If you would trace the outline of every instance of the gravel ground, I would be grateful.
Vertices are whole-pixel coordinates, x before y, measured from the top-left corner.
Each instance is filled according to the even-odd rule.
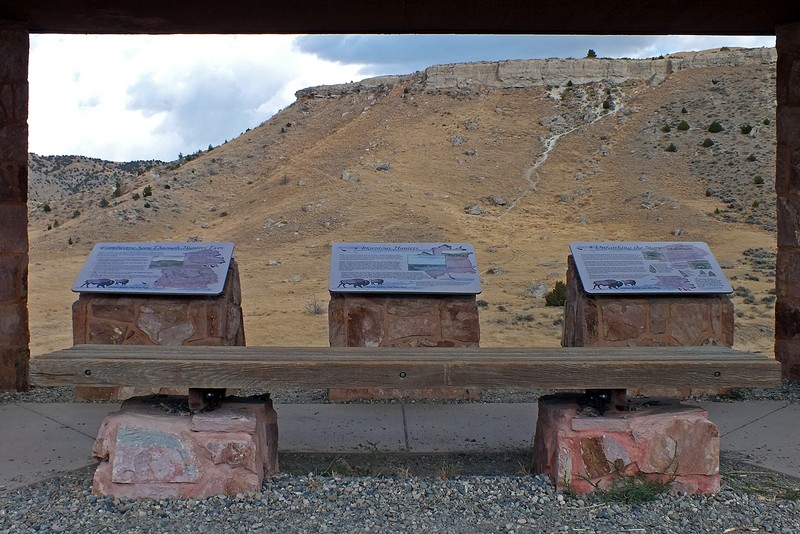
[[[784,480],[768,472],[770,485],[764,485],[765,474],[735,465],[718,495],[694,496],[666,493],[642,505],[613,501],[602,495],[576,496],[555,493],[551,484],[536,475],[456,475],[452,464],[442,476],[361,475],[283,473],[266,479],[259,495],[218,496],[206,499],[133,500],[91,495],[91,468],[69,473],[22,489],[0,494],[0,533],[46,532],[179,532],[445,532],[449,533],[556,532],[609,533],[614,532],[683,533],[771,532],[793,534],[800,530],[800,482]],[[754,486],[744,486],[742,480],[752,485],[752,477],[760,481]],[[731,470],[730,464],[724,461],[723,468]]]
[[[659,493],[654,500],[637,504],[606,494],[583,496],[556,493],[548,480],[530,474],[528,454],[515,453],[488,455],[395,455],[374,452],[358,455],[317,455],[285,454],[281,456],[282,474],[266,478],[260,494],[201,499],[131,500],[91,495],[92,468],[66,473],[24,488],[0,492],[0,533],[51,532],[362,532],[471,532],[696,533],[769,532],[792,534],[800,531],[800,481],[741,462],[739,458],[727,454],[721,459],[722,491],[715,495],[695,496],[673,493]],[[770,390],[739,390],[715,400],[730,402],[746,399],[800,401],[800,384],[788,383]],[[0,393],[0,402],[70,402],[71,388],[49,388],[20,393]],[[327,402],[324,392],[273,391],[273,397],[280,402]],[[483,401],[530,402],[539,393],[502,389]]]

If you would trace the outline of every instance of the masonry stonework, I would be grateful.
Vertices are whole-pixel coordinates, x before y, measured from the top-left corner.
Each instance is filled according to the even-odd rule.
[[[583,290],[574,260],[571,255],[568,260],[567,283],[567,295],[562,346],[652,346],[733,345],[734,313],[732,301],[726,295],[680,296],[640,295],[615,296],[611,295],[590,295]]]
[[[328,309],[330,346],[339,347],[479,347],[480,329],[477,304],[475,295],[371,295],[344,293],[332,293]],[[385,388],[359,389],[333,389],[329,391],[330,399],[337,402],[359,398],[386,398],[405,397],[449,399],[478,399],[478,391],[471,389],[445,388],[440,389],[408,390]]]
[[[720,488],[719,459],[720,434],[718,429],[707,417],[707,412],[700,408],[676,403],[644,406],[632,411],[611,410],[600,416],[582,414],[581,396],[573,394],[546,395],[539,399],[538,417],[534,440],[534,460],[536,472],[545,474],[552,480],[558,490],[579,493],[589,493],[598,489],[608,489],[616,478],[633,476],[670,483],[672,490],[690,493],[717,493]]]
[[[220,295],[212,296],[113,295],[90,293],[81,293],[79,299],[73,303],[73,344],[172,345],[216,346],[245,346],[245,339],[238,268],[235,260],[231,259],[223,291]],[[186,393],[183,391],[154,389],[146,391],[132,388],[98,388],[76,387],[76,399],[121,398],[151,393]]]
[[[777,212],[778,253],[776,283],[775,334],[776,338],[775,349],[776,358],[782,363],[782,377],[792,380],[800,380],[800,308],[800,197],[800,23],[779,26],[776,30],[776,46],[778,54],[777,69],[777,118],[776,190],[778,199]]]
[[[29,360],[29,328],[27,302],[28,240],[27,228],[28,130],[27,124],[28,104],[28,60],[29,40],[27,31],[2,29],[0,33],[0,390],[24,390],[28,388]]]
[[[264,475],[278,473],[277,444],[278,440],[277,415],[269,399],[228,397],[220,408],[211,412],[190,414],[183,398],[155,396],[134,398],[124,402],[120,410],[107,416],[102,424],[93,448],[93,455],[99,462],[93,481],[93,493],[100,495],[111,495],[118,498],[146,498],[159,499],[179,497],[204,498],[221,494],[256,493],[260,491]]]

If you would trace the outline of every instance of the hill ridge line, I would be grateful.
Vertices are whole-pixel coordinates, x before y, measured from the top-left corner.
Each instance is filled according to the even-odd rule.
[[[734,67],[752,64],[773,64],[778,60],[775,48],[724,48],[693,52],[680,52],[657,58],[643,59],[564,59],[560,58],[509,60],[434,65],[414,74],[378,76],[351,83],[314,86],[297,91],[295,95],[298,100],[314,98],[338,97],[348,94],[369,91],[411,81],[424,91],[447,89],[463,89],[482,86],[501,88],[519,88],[539,86],[557,86],[565,84],[583,84],[605,80],[617,83],[628,81],[646,81],[651,84],[659,84],[672,74],[681,70],[711,67]]]

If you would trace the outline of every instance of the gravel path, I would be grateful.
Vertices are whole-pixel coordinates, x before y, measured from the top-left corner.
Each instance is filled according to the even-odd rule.
[[[372,453],[353,456],[281,455],[282,474],[266,479],[259,495],[177,500],[131,500],[91,495],[92,467],[64,474],[21,489],[0,492],[0,533],[53,532],[178,532],[444,532],[448,533],[563,532],[600,533],[642,532],[647,533],[705,533],[770,532],[790,534],[800,532],[800,481],[742,463],[732,455],[721,458],[722,491],[717,495],[694,496],[671,493],[658,494],[653,501],[633,505],[601,494],[582,496],[555,493],[552,485],[541,477],[528,474],[526,454],[411,456]],[[23,393],[0,394],[0,402],[62,402],[71,400],[70,388],[51,388]],[[800,401],[800,384],[788,384],[771,390],[741,390],[721,402],[746,398]],[[274,394],[284,402],[320,402],[319,392],[281,392]],[[534,393],[507,391],[496,400],[528,402]]]

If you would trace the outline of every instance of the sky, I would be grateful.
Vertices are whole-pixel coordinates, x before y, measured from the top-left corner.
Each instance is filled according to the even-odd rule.
[[[81,155],[116,161],[159,159],[168,161],[221,143],[257,126],[294,101],[296,90],[316,85],[344,83],[379,75],[412,73],[436,64],[513,59],[585,57],[590,48],[600,57],[648,58],[674,52],[731,46],[753,47],[774,46],[774,37],[675,36],[503,36],[481,35],[315,35],[203,36],[31,35],[29,71],[29,151],[42,155]]]

